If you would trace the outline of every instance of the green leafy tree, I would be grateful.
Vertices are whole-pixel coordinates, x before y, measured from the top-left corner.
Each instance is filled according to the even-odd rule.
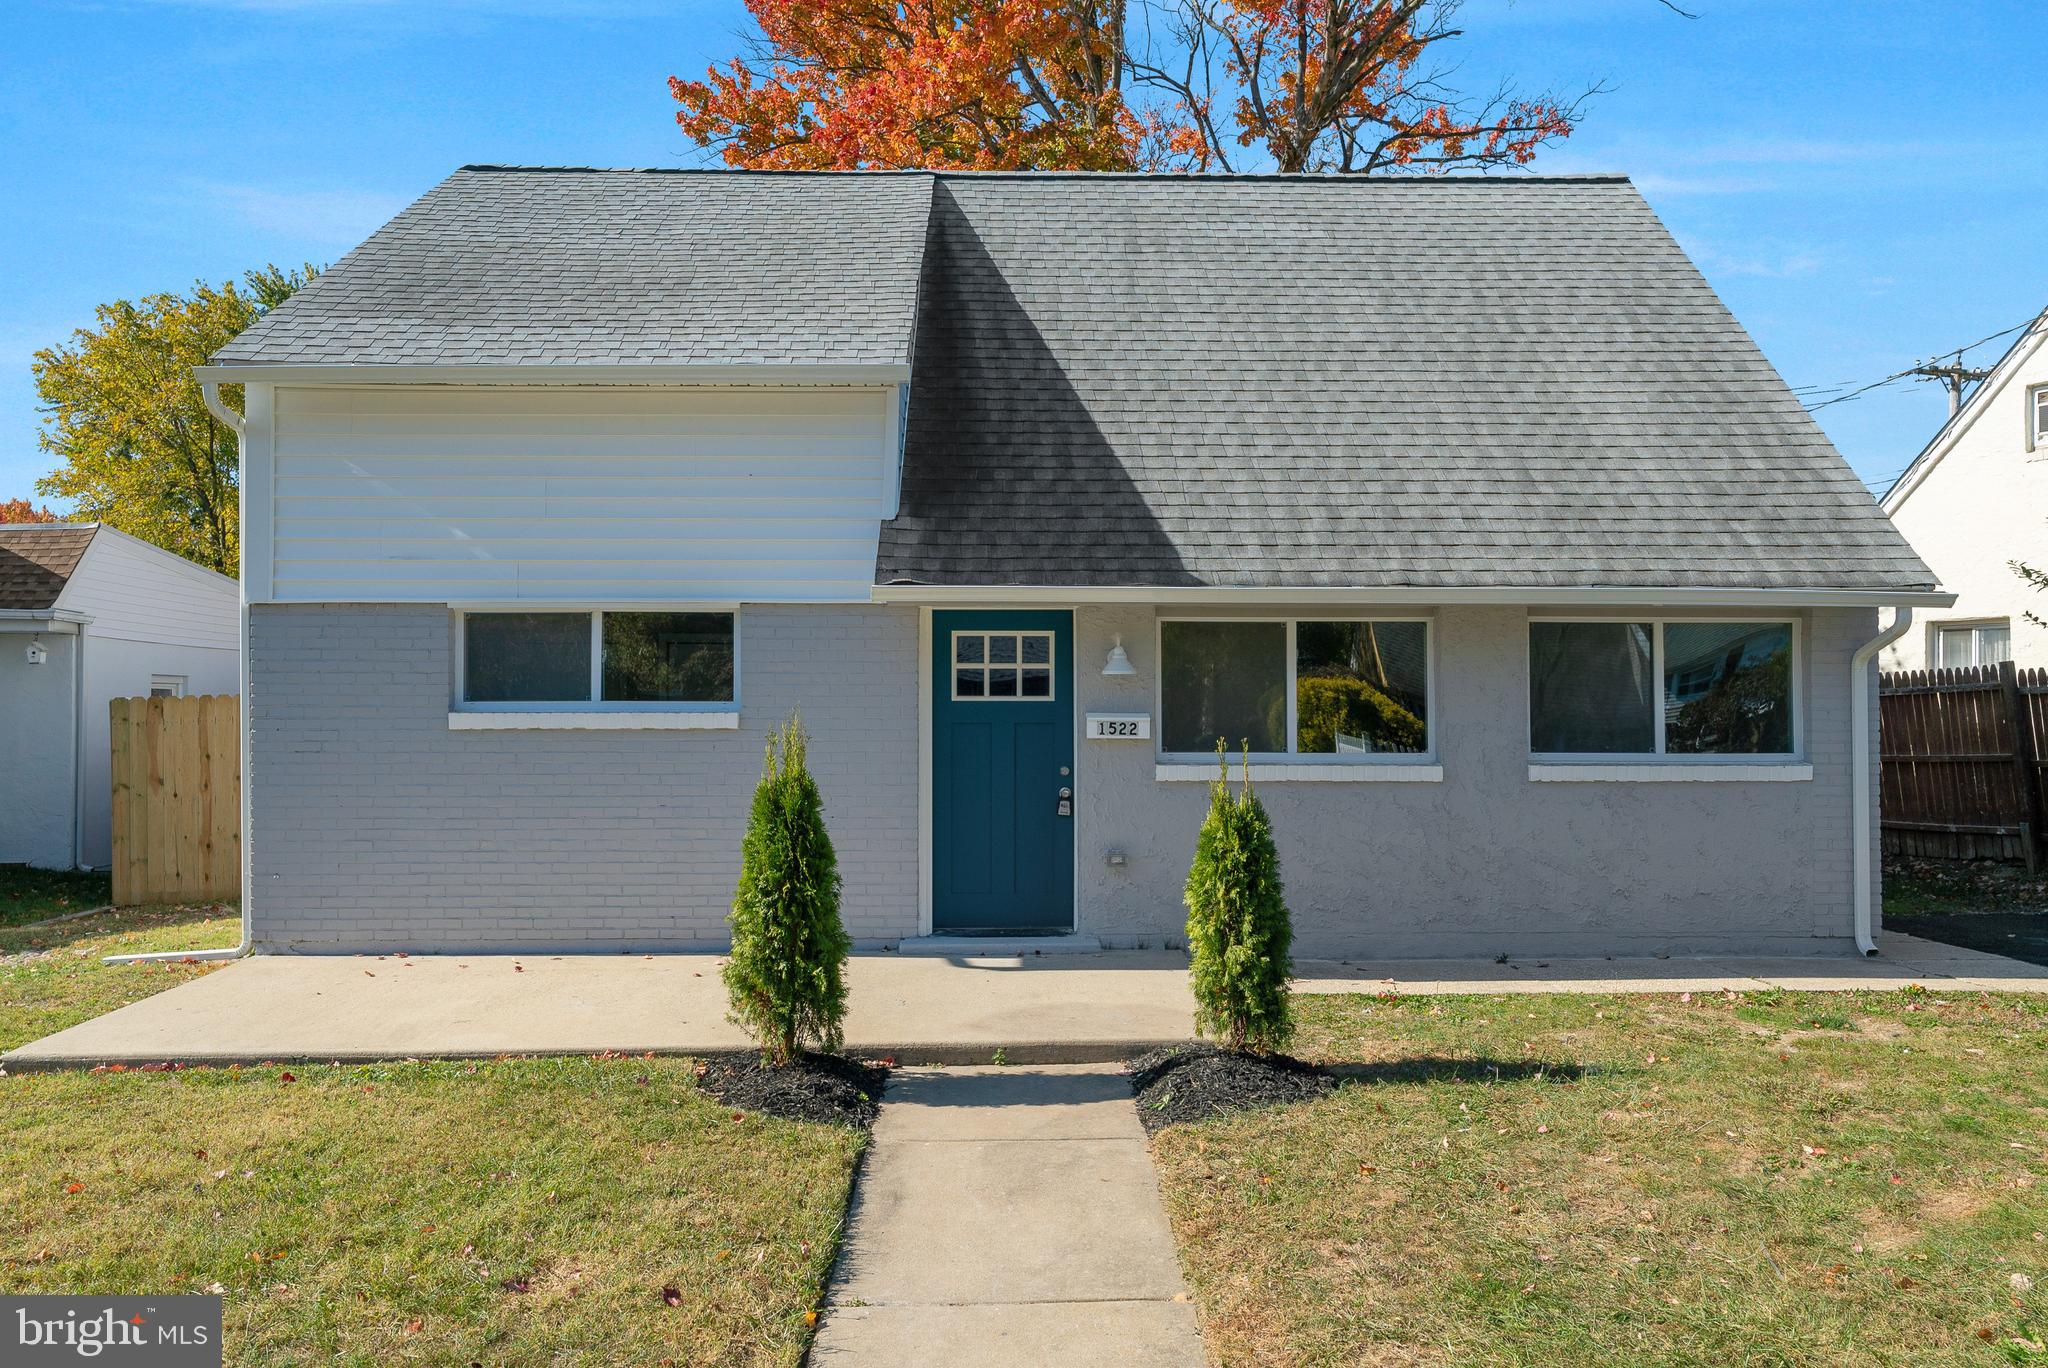
[[[807,1039],[828,1051],[840,1048],[846,1001],[844,970],[850,947],[839,913],[841,881],[824,820],[822,797],[806,765],[807,736],[795,714],[769,737],[763,776],[755,793],[742,851],[742,868],[730,918],[733,945],[723,972],[733,1019],[761,1044],[765,1059],[778,1066],[789,1064]]]
[[[272,264],[219,287],[197,282],[188,296],[168,292],[99,306],[95,328],[77,330],[69,342],[36,352],[32,369],[46,424],[39,443],[61,463],[36,485],[39,493],[73,500],[76,519],[101,521],[224,573],[236,574],[239,548],[237,496],[239,452],[235,434],[208,411],[191,370],[315,276],[318,269],[309,264],[289,272]],[[221,386],[224,403],[241,408],[241,386]]]
[[[1219,772],[1185,887],[1191,985],[1197,1008],[1197,1027],[1203,1034],[1223,1037],[1233,1050],[1275,1051],[1286,1046],[1295,1028],[1287,985],[1291,977],[1291,918],[1285,903],[1271,821],[1252,788],[1247,754],[1242,790],[1231,794],[1223,745],[1218,743]]]

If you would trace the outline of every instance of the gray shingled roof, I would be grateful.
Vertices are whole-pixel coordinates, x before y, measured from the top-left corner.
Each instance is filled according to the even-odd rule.
[[[878,583],[1079,585],[1928,588],[1935,582],[1639,196],[1623,178],[1357,178],[663,172],[464,168],[214,358],[223,363],[900,363],[915,350],[902,511],[882,532]]]
[[[589,364],[902,363],[908,359],[917,278],[931,192],[926,175],[856,177],[464,167],[212,358],[219,364]]]
[[[0,610],[37,611],[52,608],[82,559],[97,530],[97,524],[15,524],[0,527]]]
[[[880,583],[1253,586],[1933,587],[1924,567],[1629,183],[1618,179],[1280,179],[943,176],[937,189],[925,268],[901,516],[883,527]]]

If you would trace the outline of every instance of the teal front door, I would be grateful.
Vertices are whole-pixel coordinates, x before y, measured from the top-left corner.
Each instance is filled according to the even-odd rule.
[[[1067,931],[1073,928],[1074,722],[1071,613],[1063,611],[941,611],[933,613],[933,930],[938,933]]]

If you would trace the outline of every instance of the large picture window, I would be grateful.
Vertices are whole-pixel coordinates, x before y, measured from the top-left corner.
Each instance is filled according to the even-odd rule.
[[[1538,622],[1530,624],[1530,749],[1536,756],[1787,755],[1795,754],[1794,629],[1790,622],[1658,621]]]
[[[461,617],[460,699],[466,707],[525,709],[556,707],[639,709],[731,708],[736,702],[736,616],[728,612],[599,612],[470,612]]]
[[[1408,620],[1166,620],[1160,626],[1161,750],[1167,754],[1210,755],[1220,739],[1233,754],[1244,744],[1255,755],[1324,755],[1350,759],[1429,753],[1428,623]]]

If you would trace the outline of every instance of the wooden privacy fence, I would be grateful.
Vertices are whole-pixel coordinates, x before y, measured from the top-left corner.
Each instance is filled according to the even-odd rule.
[[[2041,738],[2048,733],[2048,669],[2017,670],[2010,661],[1998,665],[1882,674],[1880,678],[1883,837],[1886,853],[1951,858],[2024,859],[2030,871],[2037,869],[2043,827]]]
[[[234,899],[241,894],[239,699],[225,696],[117,698],[110,701],[113,897],[117,904]]]

